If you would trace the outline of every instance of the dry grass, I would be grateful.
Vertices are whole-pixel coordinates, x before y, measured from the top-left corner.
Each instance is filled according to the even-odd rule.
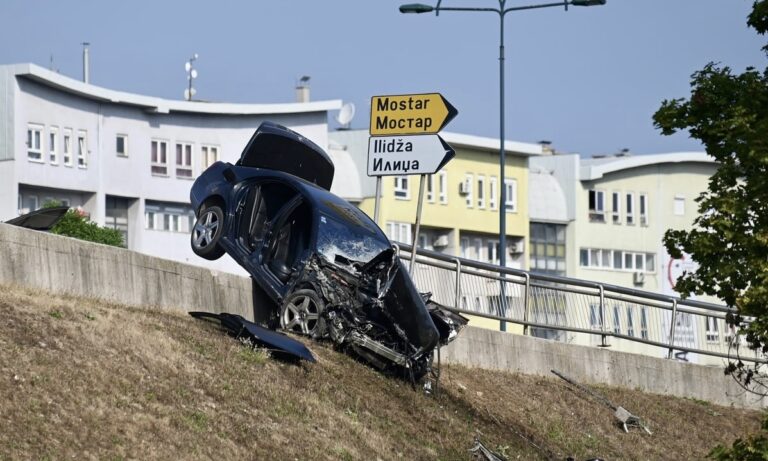
[[[291,365],[275,361],[262,352],[249,350],[206,323],[181,314],[130,308],[98,301],[0,286],[0,459],[354,459],[467,459],[474,435],[515,460],[599,456],[609,459],[699,459],[717,442],[730,443],[739,433],[758,429],[760,413],[714,406],[698,402],[609,388],[599,390],[649,422],[654,436],[634,431],[626,435],[613,425],[610,411],[557,380],[444,366],[441,393],[437,398],[413,391],[407,383],[382,375],[323,344],[309,343],[319,360],[316,364]]]

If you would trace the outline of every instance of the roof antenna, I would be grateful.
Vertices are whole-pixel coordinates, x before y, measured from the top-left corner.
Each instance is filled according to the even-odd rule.
[[[89,83],[90,79],[89,72],[89,48],[90,42],[82,42],[83,48],[83,83]]]
[[[198,72],[193,66],[194,61],[198,59],[199,55],[195,52],[192,57],[185,64],[185,69],[187,73],[188,84],[188,88],[184,92],[184,98],[188,101],[192,101],[192,97],[196,94],[196,90],[192,86],[192,81],[198,77]]]

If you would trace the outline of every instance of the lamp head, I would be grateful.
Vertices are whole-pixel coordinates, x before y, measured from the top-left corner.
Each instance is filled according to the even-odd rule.
[[[606,4],[606,0],[571,0],[571,4],[575,6],[595,6],[604,5]]]
[[[428,13],[434,11],[434,9],[432,6],[424,4],[404,4],[399,7],[400,12],[405,14],[414,13],[420,14],[421,13]]]

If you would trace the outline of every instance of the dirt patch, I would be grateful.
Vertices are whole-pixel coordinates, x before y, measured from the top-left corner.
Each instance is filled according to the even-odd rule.
[[[555,378],[545,378],[444,366],[439,396],[427,396],[399,379],[389,378],[323,344],[306,341],[319,360],[316,364],[291,365],[272,360],[266,352],[248,350],[207,323],[180,314],[132,308],[98,301],[0,286],[0,404],[0,459],[382,459],[468,459],[475,435],[511,459],[561,459],[570,454],[580,459],[598,455],[607,459],[700,459],[717,443],[729,443],[739,434],[759,428],[760,413],[711,405],[706,403],[613,388],[597,388],[602,393],[647,421],[654,436],[637,431],[626,434],[613,424],[612,412]]]

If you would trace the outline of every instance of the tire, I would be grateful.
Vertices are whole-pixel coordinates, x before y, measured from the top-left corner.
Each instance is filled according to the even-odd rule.
[[[325,308],[325,303],[317,293],[311,289],[301,289],[292,293],[286,298],[280,311],[280,325],[282,329],[296,333],[317,338],[323,335],[325,328],[325,324],[321,316]]]
[[[220,258],[224,254],[224,250],[220,247],[219,243],[224,227],[224,214],[222,209],[217,204],[202,208],[199,214],[191,233],[191,246],[194,253],[203,258],[209,260],[215,260]]]

